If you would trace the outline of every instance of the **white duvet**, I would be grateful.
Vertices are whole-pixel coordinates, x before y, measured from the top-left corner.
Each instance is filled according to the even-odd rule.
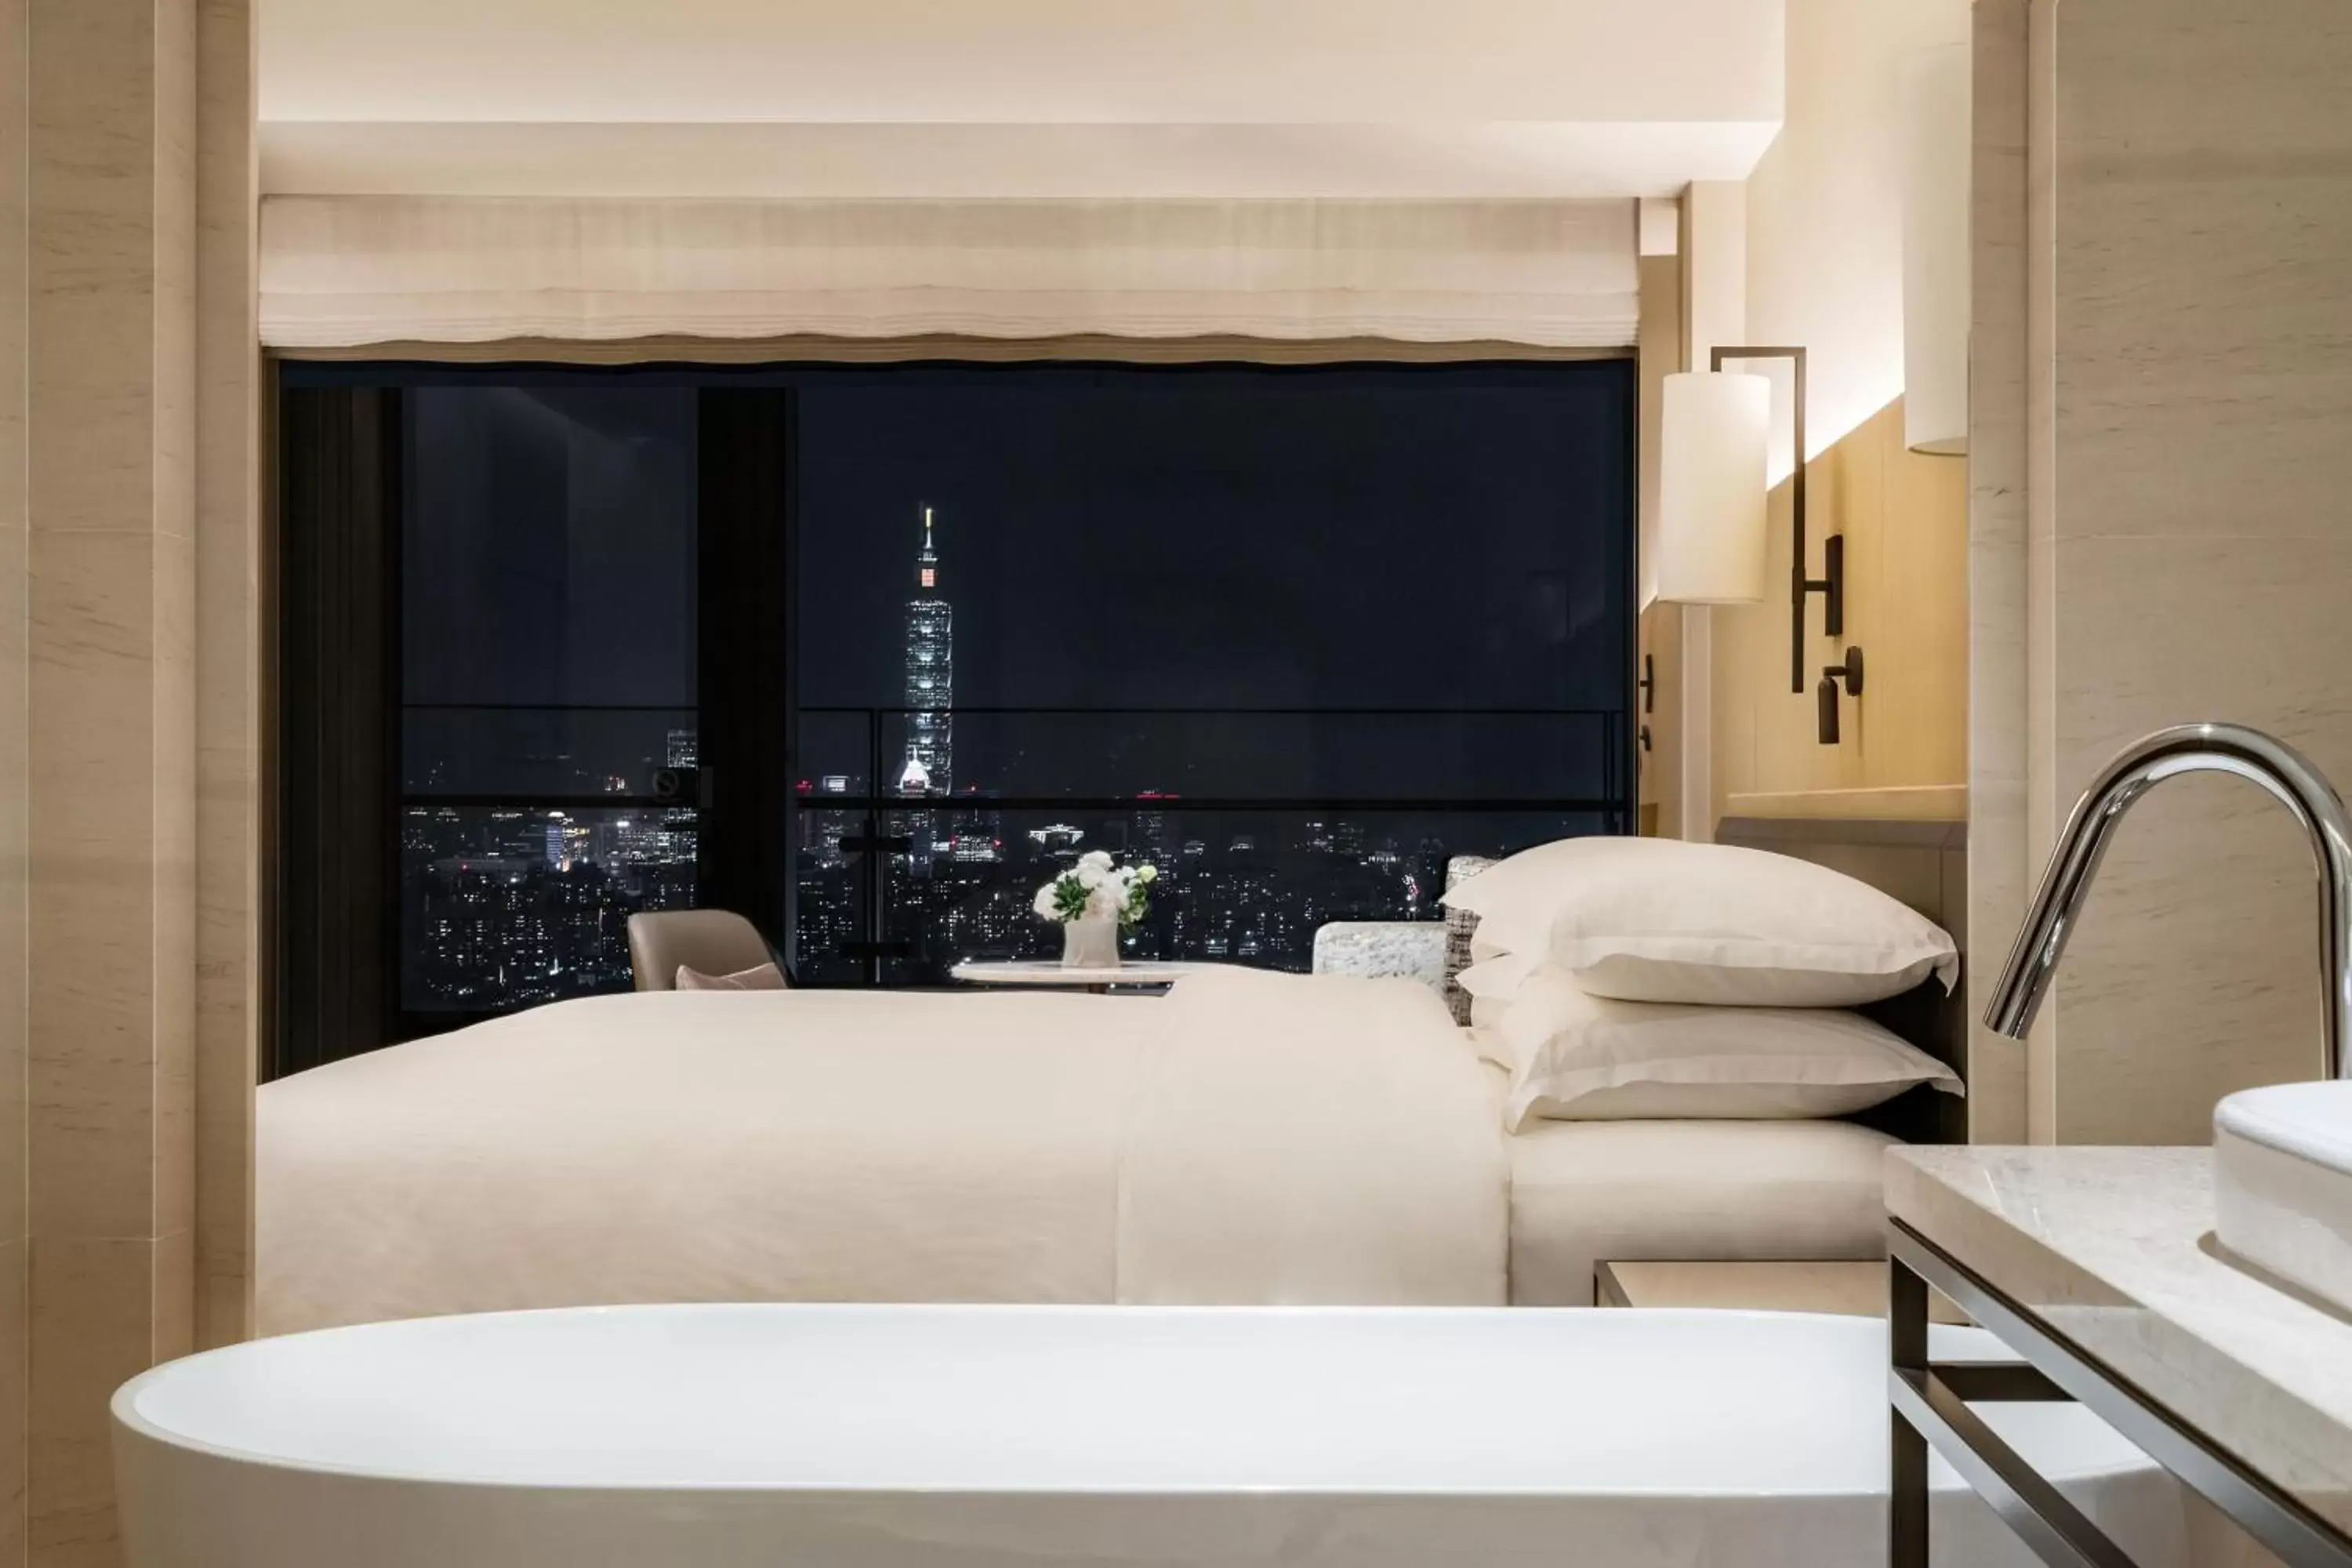
[[[261,1089],[257,1144],[257,1326],[261,1333],[446,1312],[614,1302],[766,1300],[1500,1304],[1507,1299],[1508,1173],[1489,1079],[1433,994],[1414,983],[1235,974],[1189,981],[1168,997],[816,992],[643,994],[557,1005],[316,1069]]]

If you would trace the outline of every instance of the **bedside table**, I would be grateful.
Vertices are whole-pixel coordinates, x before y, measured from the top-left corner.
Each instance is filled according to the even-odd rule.
[[[1096,994],[1108,994],[1113,988],[1164,988],[1189,975],[1230,966],[1199,962],[1132,961],[1107,969],[1065,967],[1058,960],[1019,961],[965,960],[951,966],[950,978],[968,984],[1085,991]]]
[[[1852,1260],[1727,1261],[1604,1261],[1596,1268],[1596,1301],[1602,1308],[1653,1307],[1773,1310],[1885,1317],[1888,1292],[1888,1266],[1883,1261]],[[1935,1321],[1962,1325],[1969,1321],[1939,1295],[1931,1303]]]

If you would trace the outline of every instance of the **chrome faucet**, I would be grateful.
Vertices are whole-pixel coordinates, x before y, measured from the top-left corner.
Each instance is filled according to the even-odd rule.
[[[2129,808],[2155,784],[2180,774],[2209,772],[2235,775],[2259,784],[2294,815],[2308,835],[2318,873],[2320,962],[2324,990],[2324,1047],[2327,1076],[2349,1078],[2344,1046],[2352,1030],[2352,822],[2337,792],[2305,757],[2273,737],[2244,727],[2223,723],[2195,723],[2164,729],[2131,744],[2109,763],[2076,805],[2060,837],[1985,1016],[1986,1026],[2013,1039],[2026,1037],[2117,826]]]

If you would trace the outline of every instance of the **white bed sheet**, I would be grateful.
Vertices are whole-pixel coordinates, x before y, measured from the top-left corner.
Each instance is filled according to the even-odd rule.
[[[1276,993],[1249,980],[1184,1001],[1071,995],[873,993],[651,993],[563,1003],[299,1074],[260,1090],[257,1138],[257,1323],[261,1333],[451,1312],[627,1302],[796,1301],[1502,1303],[1506,1288],[1507,1175],[1485,1068],[1464,1050],[1442,1001],[1408,980],[1290,981]]]
[[[631,1301],[810,1300],[1101,1301],[1112,1289],[1116,1131],[1142,1062],[1143,1044],[1112,1017],[1074,1026],[1099,998],[1054,995],[969,996],[957,1036],[928,1025],[924,1009],[866,1006],[868,996],[819,993],[646,993],[561,1004],[326,1066],[262,1088],[257,1137],[257,1321],[261,1333],[447,1312]]]
[[[1612,1258],[1817,1258],[1880,1256],[1882,1134],[1843,1122],[1544,1122],[1514,1138],[1500,1131],[1500,1075],[1476,1060],[1434,996],[1409,981],[1242,979],[1157,1001],[1058,994],[650,993],[560,1005],[313,1070],[261,1089],[257,1145],[257,1321],[263,1333],[457,1311],[657,1300],[1591,1305],[1595,1264]]]

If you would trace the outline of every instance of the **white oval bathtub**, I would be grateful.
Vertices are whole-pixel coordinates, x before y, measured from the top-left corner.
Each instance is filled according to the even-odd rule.
[[[790,1306],[703,1306],[563,1310],[383,1323],[258,1342],[166,1364],[127,1384],[113,1400],[120,1493],[131,1568],[702,1568],[706,1565],[1305,1564],[1576,1563],[1590,1568],[1732,1563],[1747,1568],[1874,1568],[1882,1563],[1887,1438],[1884,1326],[1864,1319],[1707,1312]],[[2124,1442],[2076,1407],[1996,1407],[1994,1424],[2153,1564],[2188,1561],[2179,1495]],[[1938,1567],[2029,1562],[1987,1510],[1940,1473]]]

